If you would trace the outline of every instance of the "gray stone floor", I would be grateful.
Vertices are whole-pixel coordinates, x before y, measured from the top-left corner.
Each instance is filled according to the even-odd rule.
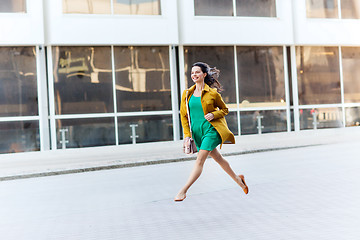
[[[6,181],[0,182],[0,235],[3,240],[98,239],[238,239],[264,240],[285,239],[305,239],[328,240],[333,239],[356,240],[360,239],[360,177],[360,140],[351,142],[340,143],[226,157],[236,172],[245,174],[250,190],[249,195],[245,195],[242,191],[222,170],[212,159],[207,160],[203,174],[190,190],[185,201],[177,203],[173,201],[173,197],[186,180],[194,162],[190,161],[64,175]]]

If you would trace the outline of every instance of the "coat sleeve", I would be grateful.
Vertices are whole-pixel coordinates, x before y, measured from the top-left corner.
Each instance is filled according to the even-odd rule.
[[[188,119],[187,112],[186,104],[185,100],[186,96],[186,90],[185,90],[182,95],[181,103],[180,108],[180,116],[183,129],[184,137],[184,138],[188,137],[192,137],[191,136]]]
[[[215,102],[215,106],[219,109],[217,110],[212,112],[214,116],[214,119],[218,119],[223,117],[227,115],[229,112],[228,108],[222,98],[220,94],[218,93],[216,93]]]

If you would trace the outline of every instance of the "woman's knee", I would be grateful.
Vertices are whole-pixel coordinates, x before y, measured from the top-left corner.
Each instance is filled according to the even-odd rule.
[[[200,150],[197,157],[196,162],[197,164],[202,165],[204,164],[206,160],[209,155],[209,151],[204,150]]]

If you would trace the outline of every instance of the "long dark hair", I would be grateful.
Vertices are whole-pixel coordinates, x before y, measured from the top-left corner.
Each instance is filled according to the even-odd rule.
[[[206,73],[205,79],[204,77],[204,82],[210,86],[212,88],[216,88],[218,92],[224,91],[222,86],[218,80],[220,73],[220,69],[219,71],[216,67],[212,68],[206,63],[202,62],[197,62],[193,64],[192,67],[196,66],[201,68],[201,72]]]

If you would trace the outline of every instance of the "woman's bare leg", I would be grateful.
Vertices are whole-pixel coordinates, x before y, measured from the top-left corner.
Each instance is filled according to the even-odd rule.
[[[182,189],[179,192],[175,198],[175,201],[178,200],[184,199],[186,197],[186,193],[193,183],[198,179],[202,172],[204,163],[210,152],[205,150],[199,150],[194,166],[190,175],[186,183]]]
[[[245,188],[245,186],[239,176],[235,174],[230,165],[222,156],[219,151],[215,148],[214,150],[210,152],[210,156],[218,163],[229,176],[243,189]]]

